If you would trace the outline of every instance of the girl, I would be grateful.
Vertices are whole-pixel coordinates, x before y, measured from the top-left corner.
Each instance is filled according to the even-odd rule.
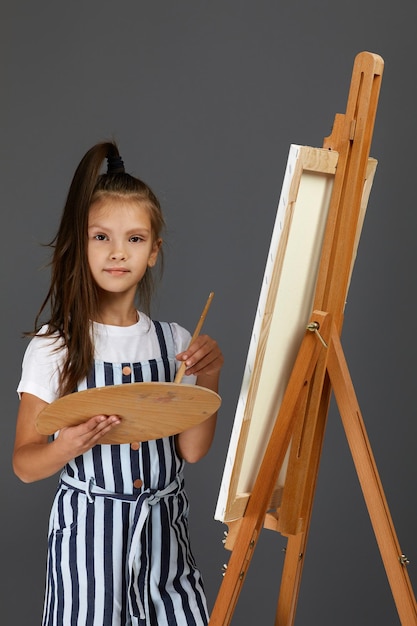
[[[62,395],[92,387],[132,382],[173,380],[177,361],[186,363],[184,382],[195,382],[216,392],[223,356],[215,340],[201,335],[189,346],[190,334],[177,324],[152,321],[148,316],[153,285],[152,270],[161,254],[163,218],[157,198],[143,182],[126,173],[115,142],[95,144],[82,159],[72,181],[54,245],[50,289],[34,323],[36,330],[25,354],[18,391],[20,398],[13,461],[15,474],[24,482],[37,481],[62,470],[50,517],[43,626],[202,625],[209,622],[202,581],[191,552],[187,524],[188,504],[183,485],[183,462],[196,462],[208,452],[215,431],[216,415],[172,438],[118,445],[100,445],[100,439],[120,422],[118,415],[93,415],[85,424],[62,428],[51,441],[36,431],[35,418],[44,407]],[[50,320],[39,329],[38,320],[48,304]],[[107,157],[107,173],[99,174]],[[138,294],[141,308],[139,313],[134,302]]]

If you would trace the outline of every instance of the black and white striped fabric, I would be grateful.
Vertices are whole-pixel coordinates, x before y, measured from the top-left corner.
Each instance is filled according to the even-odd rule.
[[[183,462],[176,453],[174,439],[171,437],[147,442],[118,445],[99,445],[67,464],[63,472],[51,512],[48,547],[47,582],[42,626],[204,626],[209,622],[202,580],[190,548],[188,528],[188,502],[183,483]],[[97,362],[91,375],[79,389],[132,382],[173,380],[175,372],[175,350],[169,324],[154,322],[152,332],[157,333],[161,350],[161,357],[143,362],[118,364]]]

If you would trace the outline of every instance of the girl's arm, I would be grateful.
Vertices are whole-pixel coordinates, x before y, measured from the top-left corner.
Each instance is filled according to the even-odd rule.
[[[24,482],[29,483],[51,476],[62,469],[68,461],[85,452],[98,443],[101,437],[121,420],[115,415],[108,416],[100,415],[90,418],[86,423],[76,426],[61,429],[57,438],[50,442],[47,436],[39,434],[36,428],[36,418],[47,403],[36,396],[29,393],[22,393],[17,419],[15,442],[13,454],[13,468],[16,475]]]
[[[216,342],[207,335],[200,335],[185,352],[178,354],[176,358],[181,361],[185,361],[187,368],[184,374],[197,376],[196,384],[218,392],[220,373],[224,360],[223,356]],[[176,438],[177,451],[184,460],[190,463],[198,462],[209,450],[213,440],[216,426],[217,412],[203,422],[178,434]]]

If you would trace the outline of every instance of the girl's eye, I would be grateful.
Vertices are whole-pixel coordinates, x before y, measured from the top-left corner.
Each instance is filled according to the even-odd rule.
[[[106,240],[106,236],[103,234],[96,234],[95,236],[94,234],[94,239],[99,241],[103,241]]]
[[[131,236],[129,239],[130,242],[135,243],[139,242],[143,240],[143,238],[137,235],[135,236]]]

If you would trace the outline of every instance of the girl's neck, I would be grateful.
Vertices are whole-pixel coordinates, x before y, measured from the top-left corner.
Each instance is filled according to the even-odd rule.
[[[130,326],[136,324],[139,320],[139,315],[136,309],[132,309],[128,311],[106,309],[100,312],[100,313],[94,321],[103,324],[115,326]]]

